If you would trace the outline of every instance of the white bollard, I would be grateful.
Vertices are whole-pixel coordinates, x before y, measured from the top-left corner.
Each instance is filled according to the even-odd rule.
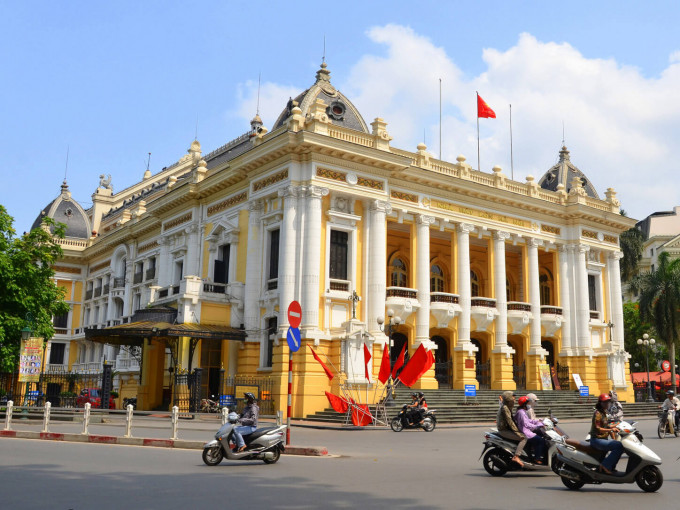
[[[276,424],[277,426],[281,426],[283,423],[283,411],[279,410],[276,415]]]
[[[172,418],[171,416],[172,424],[172,435],[171,439],[176,440],[178,439],[177,434],[178,422],[179,410],[178,406],[173,406],[172,409]]]
[[[44,411],[43,428],[43,432],[49,432],[50,410],[51,412],[51,402],[47,401],[45,405]]]
[[[6,416],[5,429],[3,430],[11,430],[13,409],[14,402],[10,399],[7,403],[6,412]]]
[[[133,408],[132,404],[128,404],[127,408],[126,421],[126,430],[125,437],[132,437],[131,433],[131,429],[133,413]]]
[[[221,411],[222,415],[221,417],[222,425],[224,425],[227,423],[228,419],[229,410],[228,407],[223,407]]]
[[[89,403],[85,403],[84,407],[83,422],[83,429],[82,433],[83,435],[87,435],[88,433],[90,418],[91,407],[91,403],[87,402]]]

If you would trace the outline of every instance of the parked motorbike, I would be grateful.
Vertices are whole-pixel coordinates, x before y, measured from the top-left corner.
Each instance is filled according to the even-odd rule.
[[[215,413],[220,412],[220,408],[219,404],[215,401],[210,399],[202,399],[200,406],[200,412]]]
[[[132,405],[134,410],[135,409],[137,408],[137,399],[138,398],[134,397],[129,398],[125,397],[123,400],[123,409],[126,410],[128,405]]]
[[[678,431],[675,426],[674,417],[669,419],[669,410],[660,410],[658,413],[659,420],[658,425],[658,437],[662,439],[667,435],[673,434],[676,438],[678,435]]]
[[[218,465],[225,457],[229,460],[261,460],[267,464],[273,464],[278,461],[285,448],[284,444],[286,425],[256,429],[253,433],[243,436],[247,448],[241,452],[235,452],[235,441],[233,437],[233,428],[237,426],[238,414],[232,412],[228,416],[228,422],[219,429],[214,440],[204,444],[202,456],[204,463],[210,466]]]
[[[558,452],[556,466],[557,472],[565,486],[572,490],[578,490],[586,484],[596,484],[609,483],[622,484],[635,482],[643,490],[647,492],[655,492],[663,485],[663,476],[658,466],[663,462],[650,448],[643,444],[641,436],[633,423],[621,421],[618,426],[620,439],[628,459],[625,472],[616,472],[609,474],[598,471],[598,467],[607,453],[593,448],[587,443],[574,440],[567,440],[564,444],[557,447]]]
[[[495,428],[486,432],[484,444],[480,459],[483,455],[483,465],[486,471],[492,476],[504,476],[508,471],[523,470],[519,465],[511,460],[515,453],[518,442],[502,437]],[[531,451],[526,447],[520,456],[525,468],[551,469],[556,472],[555,463],[557,456],[557,445],[564,445],[568,437],[564,431],[557,426],[558,420],[549,412],[549,416],[543,420],[544,432],[544,437],[546,441],[546,452],[545,459],[536,459]],[[535,460],[542,460],[545,464],[538,464]]]
[[[421,428],[427,432],[431,432],[435,429],[437,421],[435,415],[436,409],[427,409],[421,424],[416,420],[415,424],[409,421],[409,411],[413,409],[406,405],[404,405],[399,413],[391,420],[390,425],[393,431],[398,432],[404,429],[410,429]]]

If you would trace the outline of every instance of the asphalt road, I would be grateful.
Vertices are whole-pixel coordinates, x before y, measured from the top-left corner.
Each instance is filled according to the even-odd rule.
[[[266,465],[261,462],[224,462],[215,468],[202,464],[199,451],[13,439],[0,439],[0,509],[146,509],[229,508],[235,505],[244,510],[267,508],[420,508],[492,509],[533,508],[615,508],[676,507],[680,480],[680,438],[657,439],[655,435],[656,420],[644,420],[639,425],[647,444],[663,458],[664,485],[658,493],[646,494],[635,485],[615,486],[587,486],[576,492],[566,490],[558,477],[550,472],[524,472],[493,478],[487,475],[478,459],[481,449],[484,426],[471,427],[439,428],[432,433],[417,431],[392,432],[388,430],[343,431],[293,428],[295,445],[322,445],[338,456],[327,458],[284,456],[276,465]],[[589,422],[562,422],[564,429],[573,437],[583,437],[589,427]]]

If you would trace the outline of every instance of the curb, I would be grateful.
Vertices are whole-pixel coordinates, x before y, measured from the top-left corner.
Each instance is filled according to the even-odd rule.
[[[0,438],[32,439],[56,441],[119,445],[187,449],[203,450],[204,441],[177,440],[169,439],[127,437],[98,435],[88,435],[68,433],[57,433],[7,430],[0,430]],[[283,454],[305,456],[325,456],[329,455],[327,447],[312,447],[286,446]]]

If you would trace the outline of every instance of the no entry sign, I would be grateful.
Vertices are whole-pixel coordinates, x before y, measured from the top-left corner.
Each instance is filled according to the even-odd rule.
[[[301,307],[300,303],[296,301],[292,301],[288,308],[287,314],[289,325],[293,328],[299,328],[301,321]]]

